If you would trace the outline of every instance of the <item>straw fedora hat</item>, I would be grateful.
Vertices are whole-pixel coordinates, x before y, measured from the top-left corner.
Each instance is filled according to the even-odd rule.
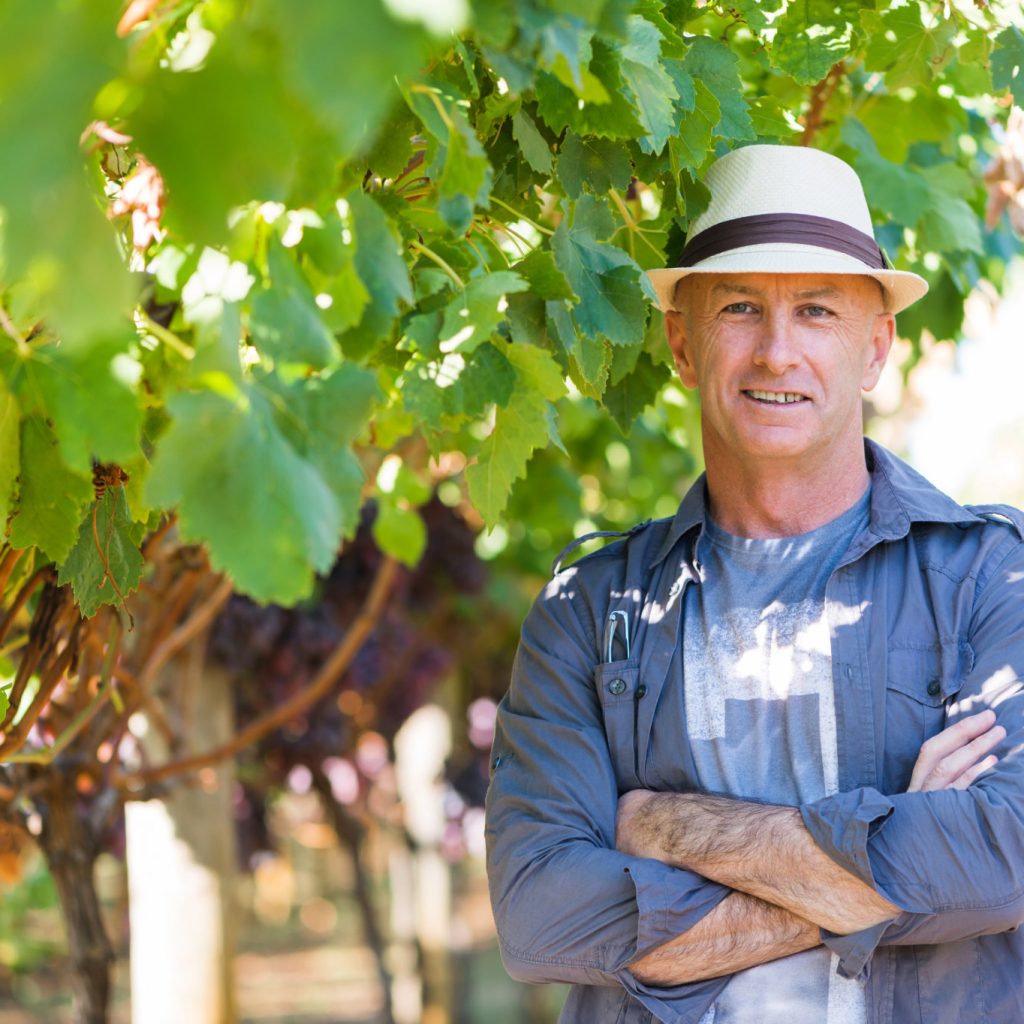
[[[873,237],[871,219],[860,179],[847,163],[822,151],[799,146],[751,145],[726,154],[711,165],[703,178],[712,195],[708,209],[693,223],[676,267],[647,271],[663,311],[676,309],[673,297],[677,282],[686,275],[723,272],[856,274],[870,276],[884,287],[887,309],[895,314],[923,296],[928,289],[927,281],[913,273],[893,269]]]

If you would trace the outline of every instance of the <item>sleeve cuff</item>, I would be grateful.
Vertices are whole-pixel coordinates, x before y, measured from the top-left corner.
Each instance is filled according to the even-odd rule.
[[[636,957],[641,957],[691,928],[719,904],[730,892],[728,887],[720,885],[692,872],[671,867],[653,859],[641,859],[633,862],[625,870],[635,885],[638,913]]]
[[[863,787],[851,791],[837,793],[799,808],[804,823],[816,844],[844,869],[872,888],[877,889],[868,854],[867,843],[883,826],[893,813],[895,806],[892,800],[872,788]]]
[[[803,822],[817,845],[845,870],[878,892],[868,852],[868,841],[887,823],[895,808],[894,802],[873,788],[862,787],[851,791],[838,793],[799,808]],[[822,943],[839,958],[838,972],[841,976],[863,982],[868,978],[871,957],[893,919],[888,919],[867,929],[844,935],[821,929]]]

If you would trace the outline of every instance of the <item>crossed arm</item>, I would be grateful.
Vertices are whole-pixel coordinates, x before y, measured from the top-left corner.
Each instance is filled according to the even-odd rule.
[[[814,947],[820,943],[819,926],[838,933],[852,933],[888,920],[901,910],[842,868],[815,844],[795,808],[765,805],[698,793],[659,793],[637,790],[621,797],[617,825],[617,849],[635,856],[648,857],[698,873],[735,890],[693,927],[630,965],[635,978],[649,985],[674,985],[727,974]],[[991,710],[964,719],[924,743],[907,792],[965,788],[996,762],[990,751],[1006,736]]]

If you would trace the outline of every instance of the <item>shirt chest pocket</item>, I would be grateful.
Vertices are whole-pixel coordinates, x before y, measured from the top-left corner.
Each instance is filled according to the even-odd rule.
[[[638,762],[638,725],[639,703],[646,694],[646,688],[639,680],[639,665],[634,659],[600,664],[595,667],[595,685],[600,701],[606,737],[620,792],[641,787]]]
[[[884,793],[905,792],[922,744],[945,727],[947,704],[960,692],[965,677],[973,665],[973,650],[965,640],[949,640],[934,645],[912,644],[891,644],[888,649],[886,679]]]

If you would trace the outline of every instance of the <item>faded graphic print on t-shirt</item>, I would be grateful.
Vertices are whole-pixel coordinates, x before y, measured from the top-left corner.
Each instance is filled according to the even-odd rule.
[[[826,583],[852,540],[868,521],[868,493],[858,504],[836,520],[806,535],[770,540],[752,540],[731,536],[709,522],[700,548],[703,583],[687,588],[683,627],[683,701],[697,782],[704,791],[793,806],[833,794],[838,788],[836,729],[829,625],[825,604]],[[866,1014],[863,986],[836,974],[836,958],[822,946],[735,974],[700,1024],[865,1024]]]

